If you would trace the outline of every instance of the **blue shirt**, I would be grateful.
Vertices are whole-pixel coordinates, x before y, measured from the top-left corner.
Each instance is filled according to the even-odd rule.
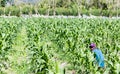
[[[104,57],[101,51],[102,50],[95,48],[97,49],[93,49],[94,54],[95,52],[95,57],[97,62],[99,66],[100,67],[104,67]]]

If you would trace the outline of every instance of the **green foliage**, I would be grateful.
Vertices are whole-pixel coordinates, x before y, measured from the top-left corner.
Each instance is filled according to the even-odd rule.
[[[119,74],[120,72],[120,57],[119,59],[120,53],[120,48],[119,44],[120,40],[119,38],[120,36],[120,32],[119,27],[120,29],[120,23],[119,19],[80,19],[76,18],[72,19],[68,18],[69,19],[62,18],[64,19],[38,18],[27,18],[29,19],[21,18],[11,18],[7,19],[3,18],[0,18],[0,49],[1,47],[0,54],[0,73],[4,74],[5,73],[9,74],[10,73],[15,74],[13,73],[20,74],[62,74],[66,73],[63,71],[68,70],[65,72],[67,72],[74,69],[77,74],[83,73],[84,74],[97,74],[101,73],[108,74]],[[89,49],[89,44],[94,41],[97,45],[97,47],[101,49],[105,58],[105,69],[103,70],[98,70],[98,66],[96,65],[94,60],[93,53],[91,53]],[[63,62],[67,62],[68,67],[61,67],[61,63],[65,63]]]
[[[53,15],[54,9],[50,7],[50,10],[49,8],[45,6],[46,7],[36,6],[28,5],[24,5],[22,6],[14,6],[4,7],[0,7],[0,15],[4,15],[9,16],[7,15],[14,16],[20,16],[22,14],[28,14],[26,15],[32,14],[30,15],[35,14],[37,13],[38,14],[44,15],[48,14],[48,10],[49,11],[49,15]],[[119,11],[114,10],[110,10],[106,9],[105,10],[99,9],[94,8],[94,7],[90,9],[87,9],[83,6],[82,5],[79,11],[81,15],[85,14],[86,15],[93,14],[91,15],[100,16],[105,16],[109,17],[110,15],[110,17],[115,16],[117,16],[117,13],[119,17],[120,13],[120,9],[117,10]],[[55,8],[55,11],[56,15],[65,15],[69,16],[70,15],[77,16],[78,14],[78,10],[77,6],[73,5],[67,8],[63,7],[59,7]]]
[[[105,0],[85,0],[87,1],[83,0],[63,0],[65,1],[61,0],[44,0],[38,1],[38,4],[37,2],[34,6],[34,4],[26,3],[22,3],[17,5],[18,1],[20,0],[17,0],[14,2],[14,0],[0,0],[0,5],[1,5],[0,9],[0,14],[3,15],[10,15],[10,11],[12,16],[13,15],[20,16],[22,14],[31,14],[29,15],[37,13],[38,15],[38,13],[44,15],[48,14],[50,15],[54,15],[53,11],[54,13],[54,9],[57,15],[74,15],[74,16],[78,15],[78,13],[82,14],[89,15],[90,13],[94,15],[101,16],[101,15],[110,17],[113,16],[117,15],[118,17],[120,14],[120,8],[117,4],[118,0],[107,1]],[[10,1],[11,4],[12,2],[11,6],[8,6],[8,7],[5,6],[8,1],[8,5]],[[1,8],[1,7],[7,7],[5,9],[7,10],[5,10],[6,12],[4,13],[4,9]],[[21,11],[20,9],[19,7],[21,7]],[[13,4],[15,3],[17,4]]]
[[[5,7],[6,3],[7,0],[0,0],[0,5],[3,7]]]
[[[104,12],[101,11],[103,10],[97,9],[91,9],[90,12],[90,14],[97,16],[99,16],[103,14],[104,16]],[[105,9],[105,11],[106,11],[106,10]]]
[[[31,13],[32,14],[33,9],[30,5],[26,5],[28,6],[24,6],[22,9],[22,13],[24,14],[28,14]]]
[[[38,11],[39,15],[40,14],[46,15],[47,13],[47,8],[39,8]],[[50,8],[49,14],[53,14],[52,13]]]
[[[0,10],[0,15],[3,15],[4,13],[4,8],[1,7]]]

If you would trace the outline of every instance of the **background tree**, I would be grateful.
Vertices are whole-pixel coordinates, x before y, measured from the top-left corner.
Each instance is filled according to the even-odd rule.
[[[82,4],[81,0],[75,0],[75,3],[77,7],[78,15],[79,17],[81,14],[81,10],[80,12],[82,5]]]
[[[117,1],[117,16],[118,18],[118,13],[119,11],[118,10],[120,6],[120,1],[118,0]]]
[[[52,0],[52,4],[53,12],[54,17],[56,14],[56,5],[58,1],[59,0]]]
[[[4,7],[5,7],[6,3],[7,0],[0,0],[1,6]]]

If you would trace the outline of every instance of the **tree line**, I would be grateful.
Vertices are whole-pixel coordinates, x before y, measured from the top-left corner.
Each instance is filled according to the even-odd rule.
[[[50,10],[52,9],[53,13],[53,15],[56,15],[56,9],[62,8],[63,10],[66,9],[67,9],[66,11],[69,9],[73,9],[74,12],[74,10],[77,11],[77,15],[81,15],[82,12],[85,11],[93,12],[93,10],[97,12],[99,12],[101,13],[99,14],[103,14],[100,12],[104,12],[102,11],[107,11],[109,14],[111,10],[112,12],[112,10],[115,11],[117,16],[119,15],[120,5],[120,0],[37,0],[36,3],[33,4],[29,2],[32,0],[25,0],[27,1],[20,4],[17,4],[18,1],[23,1],[21,0],[0,0],[0,6],[2,7],[6,7],[6,3],[7,3],[11,4],[11,6],[23,7],[24,4],[24,6],[27,5],[34,6],[36,10],[34,11],[38,12],[38,9],[42,8],[46,9],[47,13],[50,14]]]

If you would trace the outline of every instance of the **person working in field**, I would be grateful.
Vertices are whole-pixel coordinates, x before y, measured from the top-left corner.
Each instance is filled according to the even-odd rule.
[[[98,65],[99,67],[97,68],[104,68],[104,57],[101,51],[101,50],[96,47],[96,44],[92,43],[91,43],[89,47],[94,54]]]

